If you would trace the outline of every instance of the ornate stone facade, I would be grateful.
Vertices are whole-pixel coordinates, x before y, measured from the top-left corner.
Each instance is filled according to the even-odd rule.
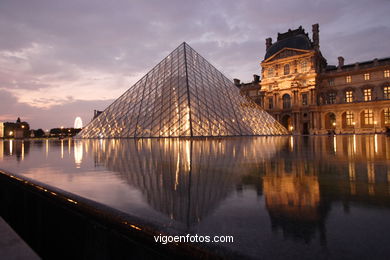
[[[252,98],[279,121],[291,132],[295,134],[322,134],[331,132],[340,133],[360,133],[383,132],[390,126],[390,58],[380,59],[352,64],[344,65],[344,57],[339,57],[339,66],[329,66],[321,53],[319,43],[319,27],[316,23],[312,28],[312,41],[302,27],[278,35],[277,40],[274,44],[271,38],[266,39],[266,54],[264,59],[261,63],[261,81],[255,79],[251,84],[240,84],[237,79],[235,83],[243,92]]]

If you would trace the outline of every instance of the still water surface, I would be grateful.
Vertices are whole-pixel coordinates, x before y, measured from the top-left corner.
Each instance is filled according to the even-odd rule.
[[[390,239],[390,138],[380,135],[320,137],[279,137],[235,138],[203,140],[146,139],[142,140],[8,140],[0,141],[0,168],[26,176],[146,219],[164,227],[169,227],[183,234],[214,235],[234,235],[234,243],[218,244],[219,248],[252,258],[270,258],[274,259],[297,258],[357,258],[390,259],[390,249],[388,245]]]

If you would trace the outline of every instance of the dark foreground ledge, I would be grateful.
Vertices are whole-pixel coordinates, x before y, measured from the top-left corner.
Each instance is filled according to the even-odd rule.
[[[28,178],[16,175],[0,170],[0,214],[23,239],[44,259],[129,259],[140,258],[145,259],[154,258],[165,259],[177,257],[184,258],[193,258],[212,259],[220,257],[205,250],[190,244],[161,244],[155,242],[153,236],[161,234],[172,233],[168,230],[164,230],[139,218],[134,217],[96,202],[78,196]]]

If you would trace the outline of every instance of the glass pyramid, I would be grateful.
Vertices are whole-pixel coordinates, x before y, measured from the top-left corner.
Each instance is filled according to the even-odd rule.
[[[249,99],[240,95],[239,90],[232,82],[195,51],[187,43],[183,43],[171,53],[92,121],[78,134],[78,138],[127,138],[150,137],[195,137],[261,135],[278,135],[287,133],[286,129],[270,115]]]

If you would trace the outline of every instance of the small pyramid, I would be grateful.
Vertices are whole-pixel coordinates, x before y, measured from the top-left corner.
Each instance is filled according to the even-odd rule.
[[[171,53],[92,121],[78,134],[78,138],[131,138],[154,137],[208,137],[262,135],[274,135],[287,134],[287,130],[270,115],[254,102],[241,95],[238,88],[232,82],[187,44],[183,43]]]

